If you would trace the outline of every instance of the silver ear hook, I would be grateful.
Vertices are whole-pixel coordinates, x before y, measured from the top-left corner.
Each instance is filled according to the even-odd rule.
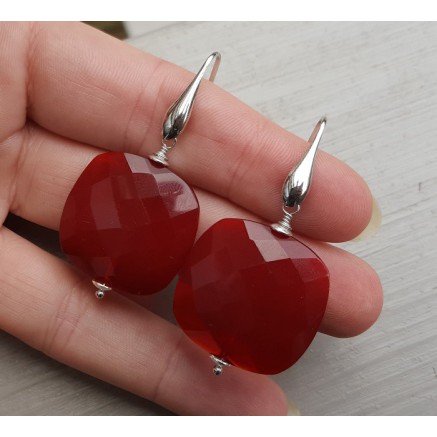
[[[177,138],[183,131],[190,117],[194,101],[201,82],[210,64],[213,63],[213,67],[209,79],[213,83],[220,64],[221,56],[219,52],[213,52],[205,61],[197,74],[188,87],[179,98],[168,110],[163,125],[163,134],[161,150],[149,156],[149,158],[166,166],[168,165],[167,154],[176,144]],[[172,141],[169,145],[166,141]]]
[[[303,201],[308,193],[310,188],[315,158],[316,153],[326,126],[327,121],[326,117],[322,117],[316,125],[309,139],[310,146],[307,152],[296,166],[288,175],[283,185],[283,209],[284,215],[280,221],[271,225],[272,229],[284,235],[291,236],[291,226],[290,222],[293,215],[297,213],[300,209],[300,205]]]

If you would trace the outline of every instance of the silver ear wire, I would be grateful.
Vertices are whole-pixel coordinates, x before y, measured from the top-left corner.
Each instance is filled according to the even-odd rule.
[[[327,121],[326,117],[322,117],[316,125],[309,139],[310,146],[308,150],[301,160],[292,170],[288,175],[283,185],[283,211],[284,215],[280,221],[271,225],[272,229],[284,235],[291,236],[291,223],[292,216],[300,210],[300,205],[303,201],[308,193],[310,188],[314,164],[316,153],[326,126]]]
[[[158,162],[166,166],[168,165],[167,154],[176,144],[177,138],[183,131],[190,117],[194,101],[201,82],[204,77],[206,71],[212,62],[213,66],[209,79],[213,83],[220,64],[221,56],[219,52],[213,52],[205,61],[196,76],[187,88],[175,103],[168,109],[163,125],[163,131],[162,146],[159,151],[149,156],[151,160]],[[166,143],[171,140],[171,143]]]

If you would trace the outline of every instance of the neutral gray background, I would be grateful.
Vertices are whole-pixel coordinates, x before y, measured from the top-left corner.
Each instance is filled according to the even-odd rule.
[[[374,327],[360,337],[341,340],[320,335],[299,363],[276,379],[305,415],[435,415],[437,411],[437,101],[437,25],[432,23],[129,23],[128,30],[136,36],[130,42],[134,45],[194,71],[210,51],[221,50],[224,59],[217,79],[217,83],[284,127],[303,137],[307,137],[318,117],[327,113],[329,122],[322,148],[354,167],[368,182],[383,211],[383,225],[378,235],[369,241],[342,245],[367,260],[380,274],[385,290],[385,306],[380,319]],[[4,333],[0,333],[0,414],[168,414],[164,410],[136,397],[67,368],[41,355]]]

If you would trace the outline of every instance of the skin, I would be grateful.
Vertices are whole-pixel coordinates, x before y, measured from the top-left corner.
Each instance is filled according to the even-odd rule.
[[[28,220],[56,230],[67,195],[80,174],[93,157],[105,150],[120,150],[145,156],[158,149],[163,116],[167,109],[192,79],[193,74],[125,44],[80,23],[2,23],[0,28],[0,223],[10,211]],[[283,392],[270,378],[229,367],[220,378],[212,378],[210,358],[181,333],[180,329],[128,298],[111,292],[102,303],[96,299],[90,281],[65,263],[5,228],[0,227],[0,327],[38,350],[61,362],[158,403],[180,414],[282,415],[287,413],[287,401]],[[180,141],[170,155],[170,168],[194,187],[200,201],[201,215],[198,236],[219,219],[226,217],[250,218],[262,222],[278,220],[281,210],[281,188],[284,178],[306,149],[306,142],[276,125],[210,82],[204,81],[198,95],[192,117]],[[320,331],[338,337],[354,336],[368,329],[378,317],[382,304],[382,289],[377,274],[367,263],[353,255],[326,243],[351,240],[366,228],[372,213],[372,197],[366,184],[358,174],[344,163],[322,151],[317,155],[311,191],[293,222],[296,235],[322,258],[331,273],[330,298]]]

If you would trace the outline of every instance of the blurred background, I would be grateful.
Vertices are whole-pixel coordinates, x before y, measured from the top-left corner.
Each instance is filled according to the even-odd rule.
[[[98,29],[119,39],[124,39],[128,37],[126,29],[127,26],[121,21],[83,21],[87,24]],[[129,35],[132,36],[134,35]]]

